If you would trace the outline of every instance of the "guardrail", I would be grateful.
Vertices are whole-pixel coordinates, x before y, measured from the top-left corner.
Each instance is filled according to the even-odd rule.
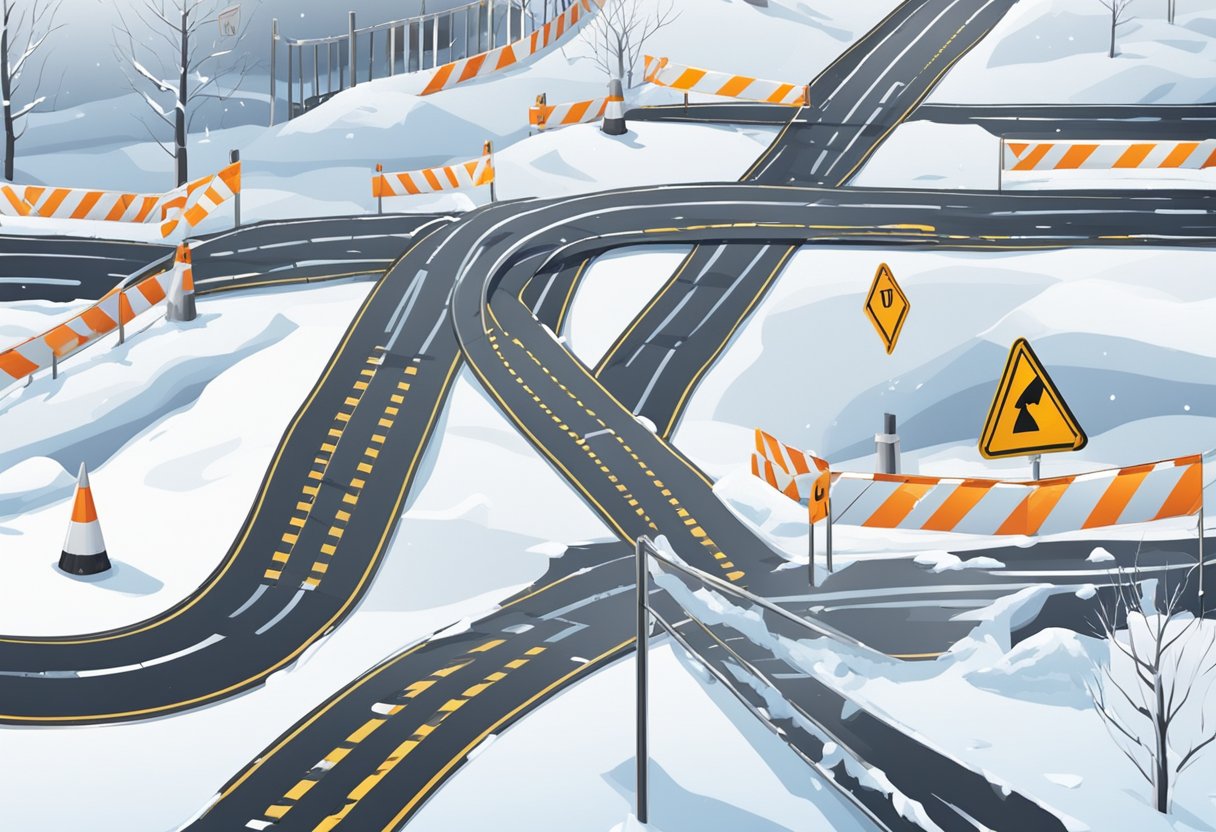
[[[318,38],[293,39],[280,34],[277,19],[271,22],[270,125],[276,124],[278,65],[277,48],[280,41],[287,47],[287,119],[291,119],[315,107],[337,93],[365,81],[428,70],[485,53],[531,36],[570,9],[577,0],[477,0],[448,10],[425,13],[426,2],[422,1],[423,14],[359,28],[355,11],[348,12],[347,32]]]
[[[1053,811],[935,749],[885,717],[869,711],[792,661],[789,649],[805,638],[827,639],[841,650],[877,660],[889,660],[859,641],[817,621],[802,618],[746,590],[666,556],[649,538],[639,537],[635,545],[637,590],[637,718],[636,733],[637,775],[635,816],[645,824],[649,813],[648,756],[649,635],[652,621],[684,648],[753,713],[781,736],[802,759],[818,770],[878,826],[891,832],[917,832],[927,827],[952,830],[1033,829],[1037,832],[1064,832],[1068,825]],[[778,676],[757,666],[760,660],[768,667],[774,662],[793,672]],[[786,693],[796,682],[801,695],[793,699]],[[695,644],[698,640],[712,649],[713,657]],[[658,608],[667,604],[675,615]]]

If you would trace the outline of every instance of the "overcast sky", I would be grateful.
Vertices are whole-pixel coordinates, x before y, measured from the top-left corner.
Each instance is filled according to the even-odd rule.
[[[132,9],[145,0],[62,0],[57,22],[63,25],[47,43],[47,63],[42,92],[60,109],[85,101],[109,98],[129,92],[113,49],[112,27],[117,21],[117,8]],[[264,0],[258,2],[240,2],[243,15],[253,14],[244,49],[264,66],[259,75],[264,75],[269,49],[271,19],[278,17],[281,34],[292,37],[312,37],[343,32],[347,27],[347,10],[356,10],[361,25],[386,21],[418,14],[422,0]],[[462,5],[465,0],[426,0],[427,11]],[[203,8],[237,6],[236,0],[203,0]],[[166,0],[171,7],[178,0]],[[32,0],[16,0],[19,5]]]

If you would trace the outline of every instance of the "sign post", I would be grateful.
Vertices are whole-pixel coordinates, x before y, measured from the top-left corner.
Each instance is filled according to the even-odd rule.
[[[636,818],[643,824],[647,823],[648,811],[647,685],[648,681],[648,645],[649,617],[647,591],[648,584],[647,551],[652,544],[645,536],[639,536],[635,542],[637,611],[636,634],[636,762]]]
[[[1057,388],[1025,338],[1019,338],[1013,344],[991,405],[979,443],[979,451],[987,459],[1029,455],[1038,478],[1038,457],[1043,453],[1081,450],[1087,443],[1087,437]]]

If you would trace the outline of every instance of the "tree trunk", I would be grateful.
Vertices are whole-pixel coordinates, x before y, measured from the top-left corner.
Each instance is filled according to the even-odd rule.
[[[3,115],[5,138],[4,178],[8,181],[13,181],[15,172],[15,164],[14,160],[16,139],[11,98],[11,79],[9,69],[9,39],[8,24],[12,7],[6,2],[3,9],[3,31],[0,35],[0,92],[3,96]]]
[[[1155,744],[1154,798],[1157,811],[1164,814],[1169,813],[1170,775],[1168,741],[1169,724],[1166,718],[1166,708],[1162,675],[1158,671],[1154,676],[1155,710],[1154,716]]]
[[[174,130],[175,142],[176,184],[180,186],[186,183],[188,179],[186,104],[187,100],[189,45],[188,11],[183,10],[181,16],[180,40],[181,48],[178,96],[175,111],[175,126]]]
[[[1110,31],[1110,38],[1109,57],[1114,58],[1116,54],[1116,40],[1117,14],[1115,10],[1118,0],[1112,0],[1111,24]]]

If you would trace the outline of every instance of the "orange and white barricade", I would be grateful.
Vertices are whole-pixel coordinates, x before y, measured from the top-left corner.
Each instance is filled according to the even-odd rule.
[[[139,194],[86,189],[38,186],[0,185],[0,215],[137,223],[160,223],[163,238],[170,236],[183,220],[191,227],[197,226],[219,205],[241,191],[240,162],[235,162],[215,174],[200,178],[167,193],[159,194]]]
[[[98,301],[70,319],[46,332],[0,352],[0,386],[26,377],[40,370],[54,368],[57,362],[97,339],[125,325],[139,315],[164,301],[174,279],[180,274],[180,268],[174,268],[145,278],[132,285],[113,289]],[[185,255],[188,261],[189,253],[187,248]]]
[[[764,102],[774,104],[800,107],[808,104],[807,86],[760,79],[749,76],[735,75],[672,63],[667,57],[657,58],[646,54],[644,58],[644,81],[655,85],[666,87],[687,93],[692,92]]]
[[[1143,142],[1121,141],[1019,141],[1007,140],[1003,141],[1002,162],[1004,170],[1013,172],[1032,171],[1160,169],[1193,169],[1216,168],[1216,140],[1210,139],[1202,141],[1155,141]]]
[[[414,195],[482,186],[493,184],[495,178],[492,145],[487,141],[483,148],[483,155],[479,158],[446,166],[402,172],[383,173],[378,165],[376,174],[372,179],[372,195],[377,198]]]
[[[529,125],[539,131],[600,120],[604,115],[608,104],[608,98],[600,98],[576,102],[548,105],[545,95],[537,96],[536,104],[529,108]]]
[[[462,83],[506,69],[555,43],[576,26],[583,17],[603,6],[605,0],[576,0],[570,8],[525,38],[480,54],[440,66],[420,94],[428,95],[448,89]]]
[[[987,535],[1041,535],[1197,515],[1203,504],[1202,456],[1192,455],[1147,464],[1029,482],[981,478],[953,478],[871,473],[831,473],[832,522],[874,528],[934,531]],[[752,471],[786,496],[806,504],[813,477],[778,473],[770,479],[769,470],[781,471],[784,464],[796,471],[800,452],[758,431]]]
[[[822,473],[830,470],[827,461],[783,443],[764,431],[757,429],[755,433],[755,447],[751,458],[752,473],[791,499],[806,504],[812,495],[814,483]]]

